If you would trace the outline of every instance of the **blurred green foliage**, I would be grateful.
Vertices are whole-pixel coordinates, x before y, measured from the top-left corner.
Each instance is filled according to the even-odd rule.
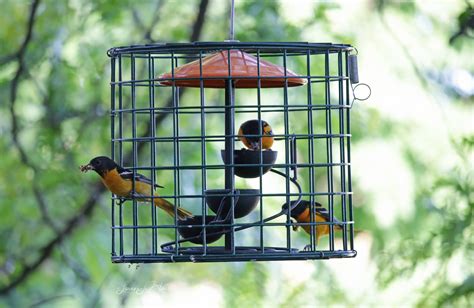
[[[329,41],[354,44],[359,50],[361,79],[373,85],[374,97],[366,104],[356,103],[352,116],[353,150],[362,152],[353,159],[356,214],[356,227],[364,231],[356,238],[357,259],[344,261],[213,264],[171,264],[143,265],[137,269],[110,263],[110,202],[108,193],[99,194],[95,177],[78,174],[77,167],[96,155],[109,153],[109,60],[105,52],[109,47],[154,42],[185,42],[190,40],[200,1],[69,0],[65,1],[40,0],[32,19],[30,1],[0,0],[0,222],[0,305],[24,307],[37,303],[49,306],[102,306],[191,303],[203,293],[201,299],[211,306],[280,306],[349,305],[376,306],[382,301],[390,305],[471,307],[474,301],[473,158],[473,93],[468,86],[474,75],[472,30],[468,25],[471,4],[454,0],[452,4],[390,1],[319,2],[313,1],[236,1],[236,38],[242,41]],[[224,1],[210,0],[199,41],[219,41],[227,38],[228,4]],[[384,177],[384,170],[357,170],[357,166],[366,166],[359,158],[368,157],[381,147],[397,161],[382,158],[382,169],[395,165],[396,172],[392,178]],[[402,210],[384,207],[380,200],[397,202]],[[461,85],[467,90],[462,96],[448,90]],[[223,99],[217,92],[208,96],[211,104]],[[142,289],[156,284],[164,288],[154,293]],[[377,188],[382,182],[393,183],[385,192]],[[404,198],[390,199],[400,186]],[[87,207],[90,195],[97,192],[99,197]],[[170,187],[171,181],[164,176],[163,186]],[[450,73],[462,71],[463,80]],[[30,24],[32,37],[25,44]],[[433,81],[430,76],[448,76]],[[407,190],[405,183],[414,183]],[[188,98],[196,93],[184,93]]]

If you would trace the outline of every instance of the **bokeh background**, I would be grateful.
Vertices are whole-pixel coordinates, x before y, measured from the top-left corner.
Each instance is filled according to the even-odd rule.
[[[264,1],[236,0],[236,38],[242,41],[297,41],[350,43],[359,49],[359,78],[373,88],[369,101],[355,103],[352,112],[352,154],[356,228],[360,229],[355,241],[358,256],[354,259],[319,261],[192,264],[153,264],[137,266],[110,263],[110,194],[99,192],[97,177],[80,174],[77,167],[95,156],[109,153],[110,67],[106,52],[109,47],[157,42],[221,41],[227,38],[229,1],[207,0],[180,1],[82,0],[0,0],[0,306],[55,306],[59,307],[146,306],[264,307],[345,306],[447,306],[468,307],[474,304],[473,150],[474,144],[474,14],[470,1],[396,1],[374,0],[346,1]]]

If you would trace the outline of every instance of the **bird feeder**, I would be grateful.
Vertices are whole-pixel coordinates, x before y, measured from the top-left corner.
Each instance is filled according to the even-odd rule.
[[[352,57],[354,49],[351,45],[323,43],[248,43],[232,41],[179,44],[155,44],[112,48],[107,52],[111,59],[111,125],[112,158],[125,167],[147,175],[156,183],[162,183],[165,178],[171,179],[171,186],[151,197],[161,197],[193,213],[194,217],[183,220],[169,219],[163,211],[137,200],[112,198],[112,262],[187,262],[328,259],[355,256],[350,144],[350,114],[353,98],[351,81],[357,76]],[[236,132],[243,121],[252,118],[272,124],[275,142],[271,150],[239,149],[239,136]],[[310,204],[311,216],[307,223],[295,221],[291,218],[297,204],[303,202]],[[318,222],[314,213],[318,202],[328,209],[328,221]],[[322,225],[328,226],[328,237],[318,242],[317,228]],[[312,231],[308,233],[292,231],[298,226]],[[187,88],[195,88],[188,94],[183,94]],[[256,137],[264,137],[260,128]],[[342,228],[336,231],[336,224]]]

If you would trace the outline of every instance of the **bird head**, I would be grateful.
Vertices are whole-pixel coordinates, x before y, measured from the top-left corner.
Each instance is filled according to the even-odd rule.
[[[273,136],[273,133],[272,128],[266,121],[262,121],[262,127],[263,135],[269,136]]]
[[[80,168],[82,172],[86,172],[90,170],[94,170],[95,171],[100,175],[102,175],[107,172],[114,169],[118,166],[113,160],[105,156],[100,156],[92,159],[89,163],[89,164],[81,166]]]
[[[272,128],[266,121],[262,120],[252,119],[254,120],[249,120],[245,122],[240,126],[239,133],[243,135],[246,139],[247,145],[251,150],[260,150],[260,143],[261,141],[259,137],[250,137],[246,135],[257,135],[261,134],[263,137],[262,143],[263,142],[269,141],[267,137],[272,137],[273,133]],[[271,144],[268,146],[263,148],[269,148]],[[273,143],[273,139],[271,139],[271,143]]]
[[[305,209],[309,207],[310,203],[309,201],[305,200],[300,200],[300,202],[294,207],[296,202],[297,202],[295,199],[294,201],[290,201],[291,208],[291,216],[292,218],[297,219],[305,210]],[[282,210],[283,210],[287,211],[288,207],[288,206],[287,202],[282,206]],[[315,207],[320,207],[322,206],[319,202],[314,202]]]

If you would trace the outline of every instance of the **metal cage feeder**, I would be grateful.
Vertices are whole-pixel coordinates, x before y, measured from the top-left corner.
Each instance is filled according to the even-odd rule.
[[[245,43],[230,41],[226,42],[201,42],[181,44],[156,44],[113,48],[108,51],[111,61],[111,123],[112,158],[135,172],[146,172],[155,184],[165,177],[173,178],[173,187],[160,196],[194,213],[194,217],[183,220],[165,218],[165,213],[148,204],[142,204],[133,198],[119,202],[112,200],[112,262],[194,262],[321,259],[355,257],[353,207],[351,177],[350,140],[351,81],[355,81],[352,53],[354,49],[351,45],[323,43]],[[278,150],[252,150],[235,148],[241,136],[235,133],[239,122],[249,118],[273,122],[274,137]],[[308,202],[311,214],[308,222],[294,222],[291,215],[299,203]],[[328,221],[318,222],[314,213],[317,202],[324,204],[328,211]],[[327,241],[318,242],[318,227],[327,227]],[[283,188],[278,191],[267,192],[266,183],[270,181]],[[311,231],[300,235],[292,231],[296,225]],[[260,126],[254,137],[263,139],[263,132]],[[196,88],[188,96],[182,94],[185,88]],[[245,92],[244,99],[239,99],[241,89]],[[194,187],[189,187],[190,179],[194,179]],[[252,188],[237,187],[243,183]]]

